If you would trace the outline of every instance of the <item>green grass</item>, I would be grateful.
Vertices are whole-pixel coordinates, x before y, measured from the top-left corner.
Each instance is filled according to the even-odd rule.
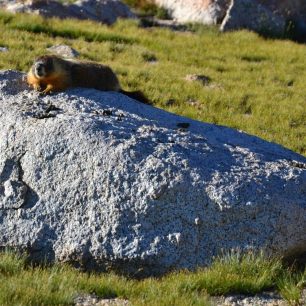
[[[306,47],[290,41],[265,39],[253,33],[246,31],[222,34],[215,28],[191,25],[192,32],[174,32],[170,30],[157,28],[145,29],[139,28],[137,21],[120,21],[110,27],[88,21],[84,21],[49,19],[45,20],[38,16],[16,15],[0,12],[1,33],[0,38],[0,45],[8,47],[10,52],[0,54],[0,69],[10,68],[26,71],[36,56],[46,53],[46,48],[54,44],[63,43],[70,45],[79,51],[82,59],[94,60],[111,66],[117,73],[124,89],[129,90],[141,89],[157,107],[202,121],[229,126],[283,145],[299,153],[306,155]],[[211,82],[205,86],[198,82],[189,82],[184,79],[187,74],[201,74],[210,78]]]
[[[223,257],[217,258],[209,269],[205,269],[194,276],[187,283],[182,285],[182,288],[193,290],[203,291],[204,290],[211,295],[222,295],[232,293],[255,294],[264,290],[270,289],[274,287],[275,281],[279,276],[282,269],[282,265],[280,260],[266,260],[262,254],[251,254],[241,255],[239,252],[226,255]]]
[[[277,282],[277,286],[278,290],[283,298],[288,301],[289,305],[302,305],[301,298],[301,290],[306,287],[306,270],[302,273],[293,273],[289,271],[287,271],[279,278]]]
[[[112,274],[91,274],[80,272],[66,265],[58,265],[42,267],[32,267],[26,264],[26,256],[18,256],[10,252],[0,253],[0,305],[70,305],[78,294],[95,294],[102,298],[112,298],[116,297],[129,300],[134,305],[185,305],[211,305],[210,296],[235,293],[254,294],[266,290],[278,290],[293,305],[298,305],[302,288],[305,284],[306,273],[297,274],[284,267],[279,260],[266,258],[261,254],[255,255],[251,253],[243,255],[239,253],[234,253],[216,259],[210,268],[202,269],[192,273],[183,271],[170,274],[159,279],[149,278],[142,280],[135,280]]]
[[[306,273],[295,273],[282,265],[280,260],[266,258],[261,254],[247,254],[233,253],[216,259],[210,268],[202,269],[192,273],[184,271],[173,273],[158,279],[154,278],[149,278],[142,280],[135,280],[112,274],[91,274],[80,272],[66,265],[58,265],[42,267],[32,267],[26,263],[26,256],[19,256],[10,252],[0,253],[0,305],[70,305],[78,294],[95,294],[102,298],[112,298],[116,297],[129,300],[134,305],[211,305],[210,296],[235,293],[254,294],[266,290],[278,290],[291,305],[298,305],[301,294],[301,289],[305,285]]]

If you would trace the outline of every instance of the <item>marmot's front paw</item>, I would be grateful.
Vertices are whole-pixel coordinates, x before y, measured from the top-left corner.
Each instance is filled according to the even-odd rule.
[[[44,89],[40,92],[43,94],[51,94],[54,88],[51,84],[48,84],[45,89]]]
[[[38,84],[34,84],[33,87],[35,91],[41,92],[42,91],[42,87]]]

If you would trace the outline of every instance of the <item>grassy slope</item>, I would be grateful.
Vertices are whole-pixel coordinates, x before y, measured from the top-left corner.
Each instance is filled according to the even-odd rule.
[[[133,280],[111,274],[100,274],[100,275],[81,273],[67,266],[56,265],[52,267],[38,268],[28,267],[25,263],[25,258],[9,253],[0,253],[0,302],[1,306],[24,305],[71,305],[72,301],[78,294],[93,293],[102,298],[110,298],[117,297],[127,299],[134,305],[166,306],[173,305],[179,306],[194,305],[210,305],[209,294],[213,295],[235,293],[254,294],[263,290],[276,289],[293,305],[298,305],[301,289],[306,280],[306,273],[293,274],[283,267],[278,259],[272,260],[266,259],[260,254],[256,256],[250,254],[242,256],[238,254],[233,254],[216,260],[211,268],[199,270],[195,273],[183,272],[173,273],[160,279],[149,278],[141,281]]]
[[[12,68],[26,71],[35,56],[45,53],[45,48],[56,43],[66,43],[81,52],[81,58],[99,61],[109,65],[117,72],[124,88],[129,90],[140,89],[158,106],[170,111],[196,119],[237,128],[271,141],[279,143],[299,153],[306,155],[306,92],[305,88],[306,74],[306,47],[289,41],[267,40],[247,31],[223,34],[218,33],[217,29],[200,27],[194,32],[175,33],[165,29],[140,29],[134,21],[121,21],[112,27],[108,27],[91,22],[50,20],[46,21],[38,17],[21,15],[13,16],[1,12],[0,17],[0,45],[9,47],[10,53],[0,53],[0,69]],[[210,85],[204,86],[197,82],[188,82],[183,79],[188,74],[202,74],[211,78]],[[158,62],[149,62],[154,56]]]

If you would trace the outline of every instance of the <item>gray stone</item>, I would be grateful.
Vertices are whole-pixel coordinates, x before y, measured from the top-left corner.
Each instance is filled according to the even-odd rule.
[[[190,82],[194,82],[196,81],[200,83],[205,86],[209,85],[210,81],[211,83],[211,78],[207,76],[203,75],[189,74],[187,76],[186,74],[185,80]]]
[[[125,4],[118,0],[80,0],[72,4],[63,4],[57,1],[51,0],[29,0],[31,1],[19,2],[0,2],[0,7],[8,11],[15,13],[31,13],[41,15],[45,17],[71,18],[84,19],[88,19],[105,23],[110,24],[114,23],[119,18],[134,18],[135,16]]]
[[[186,268],[190,269],[211,264],[212,258],[220,252],[238,248],[242,250],[261,249],[272,255],[295,256],[306,251],[306,158],[280,146],[229,128],[193,121],[138,102],[118,93],[79,88],[48,96],[42,96],[28,88],[23,79],[23,74],[15,71],[5,71],[0,74],[0,246],[27,250],[32,260],[40,260],[69,262],[88,269],[113,270],[135,275],[158,275],[174,269]],[[188,127],[182,131],[177,124]]]
[[[132,304],[127,300],[117,298],[109,299],[102,299],[96,296],[96,295],[90,294],[92,295],[80,295],[75,298],[74,302],[75,306],[129,306]]]
[[[294,16],[299,17],[305,18],[306,14],[306,2],[303,0],[257,0],[258,2],[259,3],[263,5],[269,9],[273,12],[283,16],[292,17]]]
[[[6,47],[0,47],[0,52],[7,52],[10,50]]]
[[[61,44],[59,44],[51,47],[47,48],[47,52],[48,51],[54,54],[57,54],[64,57],[71,58],[75,58],[79,56],[79,52],[76,51],[76,50],[69,46]]]
[[[153,0],[156,4],[166,9],[171,17],[180,22],[196,22],[209,25],[214,24],[220,23],[223,19],[226,13],[230,0]]]
[[[112,24],[119,18],[135,18],[135,15],[131,11],[127,5],[118,0],[78,0],[73,4],[69,6],[70,10],[76,14],[80,15],[84,18],[98,21],[103,22],[107,24]]]
[[[266,35],[281,36],[285,34],[286,26],[286,19],[282,16],[274,13],[266,7],[260,4],[255,0],[232,0],[231,4],[223,21],[220,28],[221,31],[229,31],[243,29],[248,29]]]
[[[222,297],[213,297],[212,299],[213,305],[220,306],[289,306],[289,304],[283,299],[282,299],[280,295],[274,292],[266,292],[258,294],[257,294],[253,296],[239,295],[235,295]]]
[[[1,8],[12,13],[26,13],[40,15],[46,17],[71,18],[80,18],[78,15],[70,11],[68,7],[57,1],[51,0],[34,0],[30,1],[11,1],[2,3]]]

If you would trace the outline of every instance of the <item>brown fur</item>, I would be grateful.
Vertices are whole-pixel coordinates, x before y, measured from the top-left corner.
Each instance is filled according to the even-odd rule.
[[[54,55],[47,55],[39,57],[35,60],[27,75],[27,83],[36,90],[40,91],[43,93],[48,93],[56,91],[63,91],[71,87],[79,87],[92,88],[103,91],[113,91],[120,92],[144,103],[149,103],[148,99],[139,91],[129,92],[122,90],[118,79],[116,75],[110,67],[98,63],[67,59]],[[42,64],[44,71],[42,75],[38,75],[36,68],[38,64]]]

